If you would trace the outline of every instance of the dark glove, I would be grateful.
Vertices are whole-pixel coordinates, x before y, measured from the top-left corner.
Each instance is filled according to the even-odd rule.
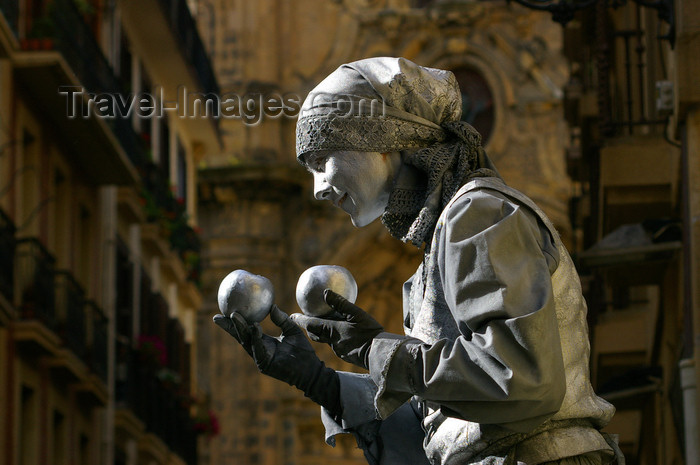
[[[282,330],[282,334],[276,338],[263,333],[259,324],[249,324],[239,313],[233,313],[229,319],[220,313],[213,317],[215,323],[236,339],[253,359],[261,373],[285,382],[296,387],[304,392],[305,396],[327,409],[334,417],[341,414],[339,378],[335,370],[329,368],[318,358],[302,330],[281,310],[274,304],[270,313],[271,321]]]
[[[383,331],[383,327],[365,311],[329,289],[325,289],[324,294],[324,300],[338,315],[338,319],[328,319],[335,317],[318,318],[296,313],[291,317],[297,324],[305,329],[312,340],[329,344],[337,356],[346,361],[364,368],[368,366],[367,359],[372,340]]]

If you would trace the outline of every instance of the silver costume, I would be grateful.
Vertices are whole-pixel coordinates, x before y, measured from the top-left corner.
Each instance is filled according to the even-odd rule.
[[[373,58],[342,66],[321,83],[304,102],[297,127],[297,155],[326,150],[402,151],[405,166],[398,175],[383,221],[393,236],[418,246],[426,244],[424,261],[404,287],[404,337],[383,332],[373,340],[369,356],[369,375],[340,373],[342,419],[332,419],[328,412],[321,412],[329,443],[341,431],[354,434],[371,464],[540,464],[570,457],[593,457],[591,463],[608,463],[617,447],[598,431],[611,419],[615,408],[594,394],[589,378],[589,349],[585,304],[574,265],[550,221],[531,200],[503,183],[481,148],[479,134],[459,119],[462,101],[452,73],[421,67],[401,58]],[[382,100],[383,114],[379,115],[358,103],[371,98]]]
[[[327,415],[323,416],[329,437],[342,431],[364,431],[374,418],[374,408],[356,404],[369,399],[381,418],[388,418],[416,389],[404,384],[404,374],[391,370],[394,357],[410,357],[411,351],[422,351],[424,388],[414,398],[422,407],[425,454],[433,464],[506,464],[509,456],[529,465],[597,451],[611,458],[614,451],[598,431],[611,419],[615,408],[594,394],[589,381],[586,311],[574,265],[546,217],[532,202],[497,179],[481,178],[469,182],[458,192],[439,220],[430,253],[403,290],[405,333],[415,339],[375,339],[370,354],[370,377],[344,373],[341,377],[344,411],[354,413],[343,426],[333,422]],[[382,441],[384,447],[405,449],[407,444]],[[370,449],[375,438],[367,442],[360,437],[360,444]]]

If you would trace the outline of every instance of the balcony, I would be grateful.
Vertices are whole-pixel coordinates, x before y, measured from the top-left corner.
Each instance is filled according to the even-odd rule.
[[[158,226],[149,228],[149,233],[144,233],[152,243],[154,239],[159,242],[156,246],[162,255],[169,256],[168,248],[172,250],[184,266],[182,279],[186,279],[199,286],[201,282],[201,264],[200,260],[201,244],[198,232],[188,224],[188,219],[184,204],[180,203],[172,194],[162,170],[156,164],[148,164],[144,170],[144,188],[140,194],[140,198],[143,205],[144,215],[147,221]]]
[[[83,19],[74,2],[69,0],[54,0],[54,6],[51,10],[50,16],[55,28],[55,35],[56,49],[60,51],[85,88],[92,92],[104,92],[112,94],[126,94],[95,38],[92,31]],[[145,163],[146,157],[139,138],[133,129],[130,120],[123,118],[108,119],[111,128],[125,152],[135,167],[139,168]]]
[[[81,360],[86,361],[87,336],[86,325],[85,298],[84,292],[80,285],[76,282],[70,273],[66,271],[60,271],[55,274],[56,292],[56,300],[55,304],[56,308],[57,330],[64,344],[72,350]]]
[[[77,162],[87,170],[88,177],[96,183],[108,183],[122,185],[134,184],[138,178],[137,170],[145,161],[145,152],[128,119],[122,118],[84,118],[79,116],[89,97],[85,93],[59,94],[58,89],[94,93],[125,94],[121,87],[91,30],[72,0],[54,0],[48,9],[46,17],[33,18],[33,26],[28,35],[33,38],[19,37],[23,50],[13,54],[14,74],[18,89],[30,106],[43,109],[42,115],[53,125],[59,128],[66,148],[72,150]],[[13,11],[0,2],[6,17]],[[69,100],[75,113],[71,119],[68,113]],[[33,46],[32,42],[39,42],[41,46]],[[96,152],[102,156],[95,157]]]
[[[55,310],[55,273],[54,269],[55,259],[36,238],[24,238],[18,240],[16,244],[15,267],[14,298],[15,306],[19,311],[21,320],[37,320],[44,324],[47,328],[55,332],[57,328],[57,320]]]
[[[107,383],[108,365],[108,319],[102,310],[97,305],[94,301],[86,301],[85,304],[90,335],[88,339],[89,352],[87,356],[88,365],[92,371],[96,373],[103,382]]]
[[[187,463],[196,463],[196,433],[194,429],[194,422],[190,414],[190,399],[189,394],[182,384],[163,374],[168,369],[154,364],[151,342],[141,343],[140,349],[133,350],[128,343],[123,342],[117,343],[117,381],[115,393],[118,407],[131,410],[144,425],[147,432],[156,435],[172,451],[179,455]]]
[[[48,366],[76,385],[76,392],[87,395],[101,405],[106,402],[107,354],[108,319],[94,302],[86,300],[85,293],[68,270],[55,271],[55,259],[36,238],[23,238],[16,241],[14,261],[14,278],[13,283],[14,305],[17,310],[18,319],[14,323],[13,337],[21,346],[24,353],[44,357]]]
[[[564,102],[566,118],[573,127],[580,127],[587,132],[592,119],[597,120],[598,128],[591,134],[583,133],[585,145],[595,147],[599,142],[590,140],[634,136],[664,136],[668,117],[674,112],[673,79],[666,62],[668,53],[673,46],[674,34],[659,35],[659,31],[664,30],[668,20],[644,11],[644,2],[625,2],[607,11],[592,9],[580,12],[577,24],[571,24],[565,31],[565,52],[572,65],[572,72],[566,89]]]
[[[141,285],[141,300],[142,306],[140,326],[142,334],[134,341],[127,335],[119,335],[116,344],[116,364],[115,393],[117,405],[125,412],[130,411],[145,427],[146,433],[151,433],[157,437],[172,451],[176,453],[188,463],[196,462],[196,434],[190,410],[192,403],[189,387],[190,353],[184,337],[184,330],[177,319],[169,317],[168,303],[161,294],[152,292],[149,277],[144,273]]]
[[[138,2],[126,0],[120,0],[118,4],[120,8],[123,27],[134,54],[139,56],[152,83],[161,87],[166,100],[175,102],[181,99],[183,88],[191,95],[188,99],[188,108],[192,108],[194,93],[218,95],[219,89],[207,54],[185,0],[142,0]],[[202,117],[187,117],[172,119],[185,143],[191,147],[198,146],[205,152],[218,152],[221,148],[218,118]]]
[[[218,94],[219,90],[211,64],[198,32],[197,27],[185,0],[160,0],[161,6],[169,20],[173,33],[179,40],[181,53],[183,54],[187,62],[191,64],[197,75],[201,85],[205,93],[213,93]]]

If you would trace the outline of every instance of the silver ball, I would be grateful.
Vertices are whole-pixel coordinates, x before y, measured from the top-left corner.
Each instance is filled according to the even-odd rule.
[[[227,275],[220,284],[218,292],[218,303],[221,313],[228,317],[233,313],[239,313],[250,323],[260,323],[270,311],[274,300],[274,289],[271,281],[263,276],[253,274],[244,270],[235,270]]]
[[[318,265],[310,268],[303,272],[299,278],[296,289],[296,299],[299,306],[303,313],[310,316],[321,317],[333,311],[323,299],[323,293],[325,289],[330,289],[342,296],[354,304],[357,297],[358,291],[357,283],[351,273],[343,267],[332,265]]]

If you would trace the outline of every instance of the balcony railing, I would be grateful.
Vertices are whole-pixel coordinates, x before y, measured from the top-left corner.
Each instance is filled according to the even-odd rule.
[[[89,368],[106,382],[107,378],[107,351],[108,319],[94,302],[86,300],[84,292],[68,270],[56,271],[54,258],[36,238],[24,238],[16,241],[16,249],[14,261],[14,302],[22,320],[38,320],[60,337],[64,345],[83,361]]]
[[[57,327],[58,333],[65,345],[69,348],[82,360],[86,361],[86,341],[87,337],[86,326],[85,301],[84,291],[69,272],[65,271],[58,271],[55,275],[55,298]]]
[[[36,238],[24,238],[17,241],[15,260],[15,282],[14,295],[15,303],[19,310],[22,319],[38,319],[51,329],[56,330],[54,269],[55,259]]]
[[[669,37],[658,35],[659,19],[650,15],[647,21],[643,22],[640,18],[644,17],[641,6],[635,3],[622,5],[618,14],[627,20],[615,22],[609,14],[607,2],[601,2],[596,6],[597,10],[595,19],[597,31],[593,49],[597,79],[596,84],[598,94],[599,124],[602,134],[607,137],[624,135],[655,134],[662,134],[666,123],[667,111],[657,106],[656,85],[669,79],[666,75],[663,52]]]
[[[13,294],[14,264],[15,247],[16,247],[14,234],[16,229],[13,223],[7,215],[0,209],[0,270],[3,270],[0,274],[0,291],[8,301],[12,302]]]
[[[208,56],[197,29],[196,23],[192,16],[185,0],[159,0],[163,10],[169,21],[174,34],[178,38],[182,53],[189,64],[193,67],[202,86],[204,92],[218,94],[219,91],[215,76],[211,66],[211,62]]]
[[[126,341],[117,342],[116,402],[122,407],[131,409],[140,420],[146,425],[146,429],[161,438],[168,447],[183,458],[186,463],[196,463],[196,434],[194,430],[194,423],[189,412],[188,396],[171,383],[160,378],[158,374],[159,370],[151,364],[152,360],[141,351],[132,349]]]
[[[55,0],[50,11],[50,19],[53,24],[55,45],[56,49],[60,51],[84,87],[91,92],[104,92],[114,94],[125,94],[107,59],[104,55],[89,26],[83,19],[74,2],[70,0]],[[141,167],[146,159],[145,153],[138,137],[132,127],[130,120],[123,118],[115,118],[107,120],[125,152],[136,167]]]

